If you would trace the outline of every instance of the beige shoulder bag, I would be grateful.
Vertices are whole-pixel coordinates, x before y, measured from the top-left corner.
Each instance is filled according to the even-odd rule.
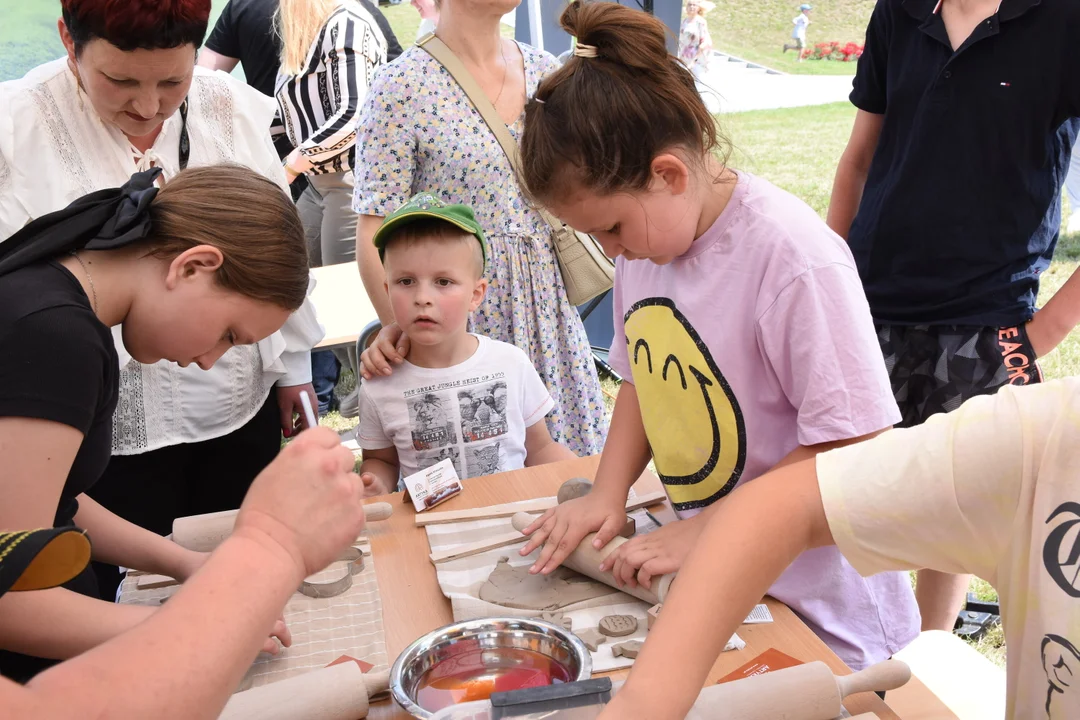
[[[577,232],[552,215],[542,207],[534,207],[552,229],[551,238],[569,301],[574,305],[581,305],[612,288],[614,275],[614,263],[605,254],[595,239],[589,235]],[[446,69],[459,85],[487,124],[503,149],[515,174],[519,166],[519,148],[490,101],[483,93],[470,73],[448,47],[432,33],[419,40],[418,44]]]

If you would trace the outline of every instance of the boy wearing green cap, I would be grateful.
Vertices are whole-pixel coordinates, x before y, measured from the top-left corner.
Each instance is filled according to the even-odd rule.
[[[360,473],[370,496],[396,491],[400,474],[406,477],[449,458],[460,478],[476,477],[576,457],[570,450],[552,440],[544,420],[555,403],[525,353],[514,346],[468,332],[469,316],[482,302],[488,285],[484,275],[487,249],[482,230],[468,206],[446,204],[431,193],[420,193],[386,219],[373,238],[386,272],[386,288],[396,320],[412,341],[405,363],[391,375],[366,380],[360,388],[361,420],[356,436],[365,456]]]

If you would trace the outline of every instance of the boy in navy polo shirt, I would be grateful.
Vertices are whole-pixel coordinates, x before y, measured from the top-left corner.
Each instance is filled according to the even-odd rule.
[[[1080,123],[1080,2],[1062,0],[879,0],[868,27],[865,53],[859,62],[851,99],[858,112],[849,144],[838,166],[828,217],[829,226],[849,241],[866,290],[904,426],[918,425],[931,415],[954,409],[970,396],[991,393],[1006,384],[1025,385],[1042,379],[1035,359],[1056,347],[1080,321],[1080,279],[1075,274],[1036,315],[1039,275],[1048,267],[1058,238],[1061,190]],[[968,577],[920,571],[917,592],[925,629],[951,629],[966,593]]]

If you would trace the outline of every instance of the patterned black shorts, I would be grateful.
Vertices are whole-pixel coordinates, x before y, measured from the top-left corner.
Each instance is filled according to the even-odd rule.
[[[902,415],[899,427],[916,426],[935,414],[954,410],[971,397],[993,393],[1006,384],[1025,385],[1042,381],[1042,375],[1024,325],[1006,328],[949,326],[912,326],[878,325],[877,331],[894,395]]]

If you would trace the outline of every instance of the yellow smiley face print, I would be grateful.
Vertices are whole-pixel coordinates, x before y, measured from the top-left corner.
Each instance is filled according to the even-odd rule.
[[[742,475],[745,463],[745,425],[737,400],[710,353],[696,331],[668,298],[648,298],[633,305],[625,317],[625,333],[633,380],[640,404],[643,422],[657,469],[675,509],[683,511],[706,506],[729,493]]]

